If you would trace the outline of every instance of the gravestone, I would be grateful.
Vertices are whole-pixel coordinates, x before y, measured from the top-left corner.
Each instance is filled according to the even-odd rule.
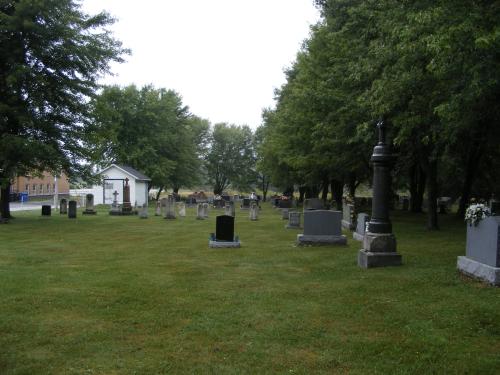
[[[186,204],[183,202],[179,202],[178,205],[178,213],[180,217],[185,217],[186,215]]]
[[[230,201],[231,199],[232,198],[228,195],[221,195],[221,199],[225,201],[226,202]]]
[[[133,214],[132,209],[130,198],[130,185],[128,185],[129,178],[125,178],[125,184],[123,188],[123,201],[122,210],[121,210],[123,215],[129,215]]]
[[[216,233],[211,235],[209,242],[209,247],[214,248],[240,248],[240,242],[238,238],[234,235],[234,226],[235,218],[231,216],[226,215],[216,216]]]
[[[293,201],[290,199],[280,199],[277,204],[278,208],[282,208],[283,209],[288,208],[286,209],[292,208]]]
[[[166,210],[168,199],[166,198],[161,198],[160,200],[161,210],[161,214],[162,216],[166,216]]]
[[[225,207],[225,201],[221,199],[217,199],[213,201],[213,207],[216,209],[221,209]]]
[[[249,217],[251,221],[257,221],[258,219],[259,208],[256,202],[254,200],[251,204],[249,213]]]
[[[318,198],[312,198],[308,199],[305,199],[304,202],[304,211],[309,210],[323,210],[324,208],[324,204],[322,200]],[[304,219],[305,221],[305,216]]]
[[[282,220],[288,220],[289,218],[289,214],[290,210],[287,208],[285,208],[281,210],[282,214]]]
[[[68,218],[72,219],[77,217],[77,202],[73,200],[70,200],[68,204]]]
[[[357,223],[355,231],[353,233],[353,239],[359,241],[363,241],[366,229],[367,224],[370,220],[369,216],[365,213],[359,213],[357,217]]]
[[[157,200],[156,203],[155,212],[155,216],[160,216],[162,215],[162,211],[161,200]]]
[[[288,224],[284,227],[287,229],[301,229],[301,217],[302,213],[300,212],[294,211],[290,211],[289,214]]]
[[[355,226],[354,223],[354,205],[350,204],[345,201],[343,203],[343,209],[342,213],[343,213],[342,223],[342,227],[349,230],[353,230]]]
[[[386,125],[382,118],[377,124],[379,140],[378,144],[374,148],[371,158],[371,162],[373,166],[373,178],[372,189],[373,193],[372,210],[372,215],[365,233],[363,243],[363,247],[358,253],[358,266],[362,268],[367,268],[389,266],[398,266],[402,264],[402,256],[396,252],[396,238],[392,232],[392,224],[389,217],[390,202],[391,172],[395,160],[390,146],[386,141]]]
[[[230,216],[236,217],[235,216],[235,206],[234,201],[227,201],[225,207],[225,215]]]
[[[87,194],[86,197],[86,202],[85,206],[86,208],[83,213],[85,215],[94,215],[97,213],[94,209],[94,195],[92,194]]]
[[[199,220],[203,220],[205,219],[204,212],[203,204],[202,203],[198,203],[197,206],[197,215],[196,219]]]
[[[169,195],[167,199],[166,206],[165,215],[165,219],[176,219],[175,204],[175,200],[173,196],[171,195]]]
[[[42,206],[41,210],[42,208],[41,215],[44,216],[51,216],[51,206],[49,205],[42,205]]]
[[[62,214],[66,215],[67,213],[67,205],[68,207],[67,200],[65,199],[61,199],[60,204],[60,214]]]
[[[209,204],[207,203],[203,203],[203,216],[205,219],[209,217]]]
[[[458,270],[468,275],[482,280],[494,285],[500,285],[500,216],[490,216],[481,220],[477,225],[467,226],[466,252],[466,256],[459,256],[457,260],[457,266]]]
[[[320,210],[306,210],[304,213],[304,233],[297,236],[297,241],[298,245],[347,245],[346,235],[342,235],[341,228],[342,212],[338,211]]]
[[[142,219],[147,219],[148,217],[148,208],[146,204],[144,203],[141,208],[141,209],[139,213],[139,217]]]
[[[250,209],[250,201],[252,201],[248,198],[244,198],[242,201],[242,203],[240,207],[240,208],[244,210],[249,209]]]
[[[114,198],[113,202],[112,203],[111,208],[109,212],[110,215],[121,215],[121,208],[118,203],[117,198],[117,196],[120,194],[115,190],[113,194]]]

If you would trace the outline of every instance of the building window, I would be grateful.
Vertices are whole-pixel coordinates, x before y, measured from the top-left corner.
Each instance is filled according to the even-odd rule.
[[[30,188],[29,184],[26,184],[25,187],[25,191],[28,192],[29,192],[29,186]]]
[[[37,193],[36,188],[36,184],[33,184],[33,194],[36,194]]]
[[[48,182],[47,187],[47,193],[51,192],[50,191],[50,185]]]
[[[43,192],[43,185],[41,184],[39,184],[39,193],[42,194]]]

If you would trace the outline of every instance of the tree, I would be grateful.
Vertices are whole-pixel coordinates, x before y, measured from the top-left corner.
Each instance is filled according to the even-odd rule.
[[[191,186],[200,181],[201,158],[203,154],[209,125],[207,121],[196,117],[190,114],[187,107],[183,105],[180,95],[174,91],[146,86],[139,90],[133,85],[123,88],[117,86],[105,87],[92,103],[94,120],[93,124],[94,136],[92,140],[94,147],[94,159],[97,164],[104,165],[115,163],[128,164],[150,176],[152,185],[159,188],[159,194],[165,187],[172,187],[176,193],[181,186]]]
[[[0,181],[2,188],[1,209],[3,217],[10,217],[8,198],[11,178],[18,174],[41,172],[47,170],[56,173],[63,171],[70,177],[90,171],[82,162],[88,157],[88,149],[82,142],[87,134],[89,113],[87,103],[94,94],[98,78],[109,71],[109,62],[122,60],[121,56],[128,51],[121,47],[121,43],[115,40],[105,28],[115,21],[106,13],[90,16],[82,12],[79,4],[71,0],[49,0],[41,1],[19,0],[1,2],[0,7]]]
[[[249,188],[256,181],[256,177],[254,173],[255,167],[255,160],[253,148],[252,149],[253,142],[251,129],[247,126],[243,126],[229,125],[225,123],[219,123],[214,126],[210,139],[210,148],[205,158],[205,165],[209,182],[213,185],[213,190],[214,194],[221,194],[230,185],[235,188],[243,190]]]

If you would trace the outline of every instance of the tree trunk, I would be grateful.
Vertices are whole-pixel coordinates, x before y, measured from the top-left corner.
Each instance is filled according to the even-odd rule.
[[[437,160],[432,160],[428,162],[427,179],[427,188],[428,210],[428,214],[427,230],[438,230],[439,228],[438,224],[437,203],[438,194],[437,189]]]
[[[11,219],[12,217],[10,213],[10,190],[11,184],[9,180],[6,184],[2,184],[0,190],[1,191],[0,196],[1,194],[0,201],[0,217],[3,219]]]
[[[477,175],[477,171],[479,170],[478,166],[483,153],[482,150],[481,145],[476,142],[471,146],[472,150],[468,154],[468,156],[466,164],[465,177],[462,188],[462,193],[457,214],[460,217],[464,217],[467,206],[469,202],[473,184]]]
[[[352,199],[356,198],[355,197],[355,192],[357,187],[356,180],[356,175],[353,173],[352,172],[349,176],[348,185],[349,194]]]
[[[423,197],[424,195],[426,184],[426,175],[424,171],[418,162],[415,162],[410,169],[410,195],[411,193],[410,208],[411,212],[418,213],[422,212]]]
[[[336,203],[337,210],[342,210],[343,187],[343,181],[332,179],[330,183],[331,187],[332,196]]]
[[[165,186],[160,186],[156,195],[156,200],[158,201],[160,198],[161,192],[163,191],[164,187]]]
[[[303,202],[304,200],[306,189],[306,187],[304,186],[299,186],[299,202]]]
[[[266,202],[266,199],[269,186],[270,182],[269,178],[265,178],[267,177],[264,175],[262,175],[262,186],[263,198],[263,202]]]

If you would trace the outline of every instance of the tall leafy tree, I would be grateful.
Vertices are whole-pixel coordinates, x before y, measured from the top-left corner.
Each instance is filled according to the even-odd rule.
[[[256,182],[255,169],[255,157],[253,147],[253,135],[251,129],[247,126],[243,126],[229,125],[225,123],[215,124],[210,138],[210,147],[205,159],[205,165],[208,181],[212,184],[214,194],[221,194],[227,187],[231,186],[237,189],[244,190],[250,188],[252,184]]]
[[[87,130],[89,115],[87,102],[94,94],[99,76],[108,72],[110,61],[122,61],[121,56],[127,52],[116,39],[105,28],[114,21],[106,12],[91,16],[81,11],[79,3],[72,0],[13,0],[0,2],[0,182],[2,186],[2,216],[10,217],[8,198],[10,180],[14,175],[47,170],[55,172],[65,171],[70,177],[83,172],[83,162],[88,156],[88,149],[82,142]]]
[[[92,141],[95,150],[94,159],[98,164],[121,163],[130,165],[148,175],[152,180],[152,185],[159,188],[159,192],[168,186],[177,191],[182,186],[191,186],[199,182],[200,169],[209,125],[207,121],[196,117],[190,114],[187,107],[183,105],[180,95],[174,91],[146,86],[140,89],[132,85],[124,88],[116,86],[105,87],[98,97],[92,103],[94,118],[94,137]]]

